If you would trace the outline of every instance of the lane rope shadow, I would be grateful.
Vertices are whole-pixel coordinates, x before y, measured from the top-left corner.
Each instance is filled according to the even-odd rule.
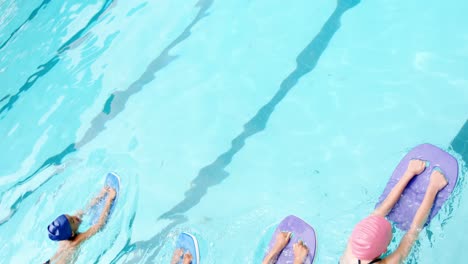
[[[230,175],[224,170],[231,162],[236,153],[242,149],[249,138],[265,129],[271,115],[274,111],[276,106],[281,102],[292,88],[297,84],[301,77],[313,70],[316,66],[321,56],[326,49],[332,38],[341,26],[341,18],[345,12],[360,3],[360,0],[339,0],[335,10],[312,41],[300,52],[296,59],[297,66],[282,82],[279,89],[270,101],[261,107],[254,117],[251,118],[244,126],[242,132],[231,141],[231,148],[217,157],[215,161],[201,169],[196,178],[192,181],[190,189],[185,192],[185,199],[168,211],[160,216],[159,219],[170,219],[172,216],[184,213],[199,203],[202,198],[207,192],[208,188],[219,184]]]
[[[288,93],[298,82],[300,78],[314,69],[333,36],[337,32],[341,25],[341,18],[345,12],[359,4],[361,0],[338,0],[335,10],[322,27],[320,31],[315,37],[299,54],[296,59],[297,65],[294,71],[289,74],[282,82],[279,89],[270,101],[260,108],[256,115],[245,124],[242,132],[232,140],[230,149],[218,156],[214,162],[206,166],[200,170],[197,176],[192,182],[191,188],[185,192],[185,198],[171,209],[160,216],[159,220],[166,219],[171,220],[169,225],[150,239],[145,241],[139,241],[125,245],[118,255],[111,263],[115,263],[126,255],[125,263],[138,263],[143,259],[147,258],[149,263],[159,253],[160,245],[164,242],[168,227],[174,228],[183,214],[198,204],[209,188],[220,183],[230,175],[224,170],[231,162],[235,154],[243,148],[248,138],[264,130],[269,119],[275,108],[285,97]],[[149,258],[145,256],[154,249]],[[127,260],[130,255],[134,256],[133,259]]]
[[[49,61],[39,66],[38,67],[36,72],[29,76],[24,84],[20,88],[17,93],[9,96],[7,103],[0,108],[0,120],[4,119],[6,115],[14,106],[20,97],[22,93],[24,93],[31,89],[36,82],[42,77],[52,70],[58,63],[61,59],[61,55],[68,50],[82,38],[84,34],[88,32],[96,23],[102,15],[102,14],[106,12],[113,2],[115,0],[106,0],[103,4],[98,12],[94,14],[87,24],[76,33],[69,39],[56,51],[56,55],[52,57]]]
[[[214,0],[200,0],[195,6],[200,8],[196,16],[177,38],[174,39],[147,67],[144,73],[126,89],[112,93],[104,103],[103,110],[96,115],[91,122],[91,126],[86,131],[83,137],[76,142],[70,144],[61,152],[48,158],[41,166],[32,173],[16,183],[5,191],[4,193],[0,194],[0,198],[7,192],[11,191],[33,179],[38,173],[51,166],[58,166],[62,165],[64,158],[75,152],[93,140],[106,129],[106,123],[113,119],[126,108],[125,106],[130,97],[142,90],[144,86],[155,79],[155,74],[173,62],[178,57],[170,55],[170,51],[185,40],[191,35],[191,30],[200,20],[208,15],[208,11]],[[19,209],[20,205],[32,194],[41,188],[44,184],[57,175],[57,173],[53,173],[48,179],[37,187],[19,197],[10,208],[8,216],[0,220],[0,226],[9,221],[16,213]]]
[[[26,24],[34,19],[41,9],[45,9],[51,0],[43,0],[41,4],[31,12],[27,19],[19,26],[14,30],[12,32],[8,38],[0,45],[0,51],[6,46],[11,39],[15,36],[17,32],[25,26],[25,24]]]

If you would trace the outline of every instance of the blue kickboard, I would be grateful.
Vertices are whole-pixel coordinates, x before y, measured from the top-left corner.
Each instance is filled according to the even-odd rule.
[[[116,196],[111,206],[108,218],[108,220],[114,210],[116,202],[117,202],[119,196],[120,188],[120,177],[116,174],[112,172],[107,174],[104,186],[107,186],[113,188],[116,192]],[[89,224],[92,225],[96,224],[104,208],[105,202],[107,198],[107,193],[99,202],[89,209],[89,212],[88,212],[90,216],[89,220]]]

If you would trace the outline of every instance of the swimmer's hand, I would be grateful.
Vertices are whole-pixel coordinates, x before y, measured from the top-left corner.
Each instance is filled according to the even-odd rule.
[[[116,192],[113,188],[107,187],[106,188],[102,190],[105,190],[104,194],[108,193],[107,194],[107,196],[103,211],[102,212],[97,223],[92,226],[86,231],[83,233],[78,234],[73,241],[74,245],[76,246],[94,235],[104,226],[109,215],[110,210],[112,202],[115,198],[116,196]]]
[[[406,171],[408,176],[413,177],[420,174],[424,171],[426,166],[426,162],[422,160],[418,160],[414,159],[409,162],[408,167]]]
[[[448,182],[444,174],[437,170],[434,170],[431,175],[430,180],[429,188],[433,188],[434,189],[438,192],[442,190],[444,187],[448,185]]]
[[[284,249],[289,242],[289,241],[291,237],[291,232],[279,232],[276,237],[275,245],[274,246],[274,250],[280,251]]]
[[[116,196],[116,192],[113,188],[108,187],[106,188],[106,192],[107,192],[109,196],[108,195],[108,199],[112,201],[113,200],[114,200]]]
[[[380,206],[375,209],[373,213],[374,215],[378,215],[384,217],[386,217],[398,201],[409,182],[413,179],[412,178],[421,173],[425,170],[426,163],[422,160],[418,160],[414,159],[409,162],[407,169],[403,175],[384,200],[380,205]]]
[[[291,232],[279,232],[276,237],[275,243],[273,247],[270,252],[266,255],[262,262],[262,264],[269,264],[277,262],[275,261],[278,257],[281,252],[286,246],[288,244],[291,237]]]
[[[87,213],[90,209],[91,208],[101,201],[105,196],[108,192],[108,187],[103,187],[97,196],[96,196],[92,199],[90,201],[87,206],[86,206],[84,210],[80,210],[77,214],[81,214],[81,216]]]
[[[308,253],[308,248],[301,240],[293,245],[294,259],[294,264],[302,264],[304,263]]]

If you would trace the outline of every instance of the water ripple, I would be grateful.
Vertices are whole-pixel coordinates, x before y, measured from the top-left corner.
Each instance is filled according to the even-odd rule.
[[[85,26],[82,28],[69,39],[60,47],[58,49],[55,56],[53,57],[47,62],[39,66],[37,71],[28,77],[26,82],[20,87],[19,91],[15,94],[10,96],[8,101],[5,105],[0,108],[0,120],[4,118],[7,112],[12,109],[14,105],[17,101],[21,94],[29,90],[35,83],[39,78],[45,75],[56,66],[61,59],[61,55],[66,51],[70,49],[75,42],[79,41],[84,34],[98,21],[102,14],[106,12],[113,2],[115,0],[106,0],[103,4],[99,11],[95,13]]]
[[[297,66],[282,82],[279,89],[270,101],[260,108],[256,115],[249,120],[244,126],[243,131],[231,141],[231,148],[227,151],[223,153],[212,163],[200,170],[196,178],[192,181],[191,188],[185,192],[185,199],[168,211],[160,216],[160,219],[169,219],[174,215],[180,214],[186,212],[200,202],[201,198],[206,194],[208,188],[220,183],[230,175],[224,170],[231,162],[235,154],[243,148],[248,138],[264,130],[269,119],[275,108],[285,97],[292,88],[297,84],[301,77],[313,70],[317,64],[321,56],[326,49],[330,41],[341,25],[340,21],[342,16],[346,11],[360,3],[360,0],[339,0],[337,6],[332,14],[312,41],[300,52],[296,59]]]
[[[34,19],[35,17],[38,13],[40,9],[44,9],[48,6],[46,5],[52,0],[43,0],[43,1],[38,7],[34,9],[26,20],[10,34],[10,35],[0,46],[0,50],[2,50],[14,36],[24,25]]]
[[[340,20],[345,12],[360,3],[360,0],[338,0],[337,6],[332,14],[315,37],[299,54],[296,59],[297,65],[294,71],[289,74],[281,83],[280,88],[270,101],[260,108],[256,115],[245,124],[242,132],[232,140],[230,149],[222,154],[212,163],[200,170],[198,175],[192,182],[192,187],[185,194],[185,198],[171,209],[159,217],[159,219],[169,219],[173,221],[160,232],[147,241],[139,241],[125,246],[112,262],[115,263],[126,255],[133,254],[134,258],[130,261],[125,257],[125,263],[136,263],[144,259],[148,251],[153,250],[155,245],[162,243],[169,228],[175,227],[183,214],[198,204],[209,188],[220,183],[230,175],[224,170],[231,162],[235,154],[241,150],[248,138],[264,130],[269,119],[275,108],[284,98],[293,87],[297,84],[301,77],[313,70],[328,44],[341,25]],[[153,257],[157,255],[158,249],[150,255]],[[152,263],[151,256],[147,262]]]
[[[131,96],[142,90],[145,85],[154,80],[156,73],[165,67],[176,58],[173,56],[169,55],[170,51],[186,39],[191,35],[191,29],[203,18],[208,15],[207,11],[212,4],[214,0],[201,0],[195,5],[200,8],[197,15],[194,19],[177,38],[168,45],[147,67],[144,73],[126,89],[112,93],[106,101],[103,108],[91,122],[91,126],[85,133],[83,137],[75,143],[71,143],[61,152],[49,158],[35,171],[24,179],[18,182],[7,190],[7,192],[13,190],[19,186],[24,184],[34,178],[35,175],[44,169],[54,165],[58,166],[62,164],[64,158],[70,154],[75,152],[82,147],[90,142],[105,130],[105,126],[107,122],[113,119],[121,112],[125,109],[126,103]],[[40,186],[33,190],[26,196],[19,197],[15,202],[14,207],[10,207],[10,212],[8,216],[0,220],[0,226],[10,220],[12,216],[16,213],[21,203],[32,193],[38,190]],[[49,179],[56,175],[54,173]],[[108,1],[105,3],[110,3],[113,1]],[[101,10],[105,10],[104,6]],[[97,13],[102,14],[102,12]]]

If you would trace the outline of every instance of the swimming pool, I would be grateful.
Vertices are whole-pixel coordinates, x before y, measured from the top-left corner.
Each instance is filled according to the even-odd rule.
[[[201,243],[202,263],[255,263],[272,228],[286,215],[295,214],[306,220],[318,231],[318,253],[316,263],[336,263],[355,224],[372,209],[399,159],[415,145],[428,142],[448,150],[459,159],[461,174],[455,194],[425,231],[410,257],[409,263],[462,263],[461,253],[467,242],[468,197],[465,191],[468,153],[468,78],[467,1],[429,3],[425,1],[304,1],[257,1],[227,0],[119,1],[111,0],[85,1],[24,0],[0,2],[0,150],[0,263],[28,263],[45,261],[56,251],[56,245],[46,237],[46,227],[57,214],[78,210],[101,186],[106,172],[116,170],[122,177],[122,196],[107,227],[83,247],[77,263],[167,263],[178,232],[187,231],[197,234]]]

